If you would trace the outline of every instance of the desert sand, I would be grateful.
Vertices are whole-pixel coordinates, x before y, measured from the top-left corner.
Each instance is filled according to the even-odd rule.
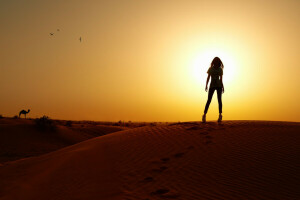
[[[8,161],[12,161],[28,157],[36,156],[44,154],[94,137],[103,135],[122,130],[126,129],[127,127],[114,126],[100,125],[91,124],[87,122],[82,122],[78,123],[73,122],[73,124],[69,126],[65,126],[66,122],[60,120],[55,126],[56,131],[43,130],[39,130],[36,125],[34,120],[16,119],[6,118],[2,118],[0,121],[0,163]]]
[[[0,171],[0,199],[8,200],[13,199],[31,200],[52,199],[59,200],[74,199],[120,200],[187,199],[300,199],[300,147],[300,123],[284,122],[252,121],[225,121],[220,124],[213,122],[204,123],[196,122],[176,123],[141,127],[121,130],[101,136],[88,139],[77,133],[75,129],[66,128],[59,133],[66,133],[68,140],[77,144],[62,147],[57,145],[51,152],[24,158],[1,162]],[[38,138],[36,133],[29,127],[22,129],[15,126],[10,129],[25,130],[27,135],[26,140],[19,135],[9,139],[6,145],[15,147],[6,151],[20,151],[25,143],[35,141],[43,141],[40,146],[53,144]],[[0,140],[6,136],[0,131]],[[72,140],[72,135],[77,139]],[[10,132],[7,127],[6,133]]]

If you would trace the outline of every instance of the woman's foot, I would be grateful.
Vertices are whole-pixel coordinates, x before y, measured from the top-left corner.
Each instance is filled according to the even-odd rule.
[[[222,120],[222,114],[220,113],[219,115],[218,122],[221,122]]]
[[[202,122],[205,123],[206,121],[206,115],[205,113],[202,117]]]

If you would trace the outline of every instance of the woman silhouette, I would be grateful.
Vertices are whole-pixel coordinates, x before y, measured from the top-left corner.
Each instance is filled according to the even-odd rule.
[[[219,107],[219,115],[218,122],[221,122],[222,120],[222,93],[224,93],[224,87],[222,79],[223,74],[223,70],[224,66],[222,62],[219,57],[215,57],[212,61],[210,67],[207,72],[208,74],[207,78],[205,91],[207,91],[207,86],[211,76],[211,81],[208,93],[208,97],[204,112],[202,119],[202,122],[206,122],[206,114],[208,110],[210,104],[215,90],[217,90],[217,94]]]

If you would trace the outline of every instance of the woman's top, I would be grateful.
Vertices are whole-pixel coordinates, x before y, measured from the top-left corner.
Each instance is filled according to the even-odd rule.
[[[210,76],[211,74],[211,79],[210,88],[217,87],[222,87],[222,83],[220,79],[219,80],[219,76],[223,75],[223,69],[220,67],[216,68],[214,67],[210,67],[207,72]]]

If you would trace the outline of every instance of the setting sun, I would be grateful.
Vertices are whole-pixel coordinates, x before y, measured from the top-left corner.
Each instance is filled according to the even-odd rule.
[[[207,80],[205,75],[214,57],[219,57],[222,61],[224,65],[224,76],[223,81],[224,79],[224,84],[233,84],[234,82],[239,80],[235,80],[235,75],[237,68],[234,59],[238,57],[234,55],[230,55],[230,52],[227,53],[225,50],[218,48],[220,49],[209,49],[209,48],[206,50],[201,51],[203,52],[199,52],[195,59],[193,66],[193,70],[192,71],[194,76],[198,79],[203,83]]]
[[[299,187],[300,173],[300,98],[299,63],[300,41],[300,0],[87,0],[2,0],[0,7],[0,199],[11,200],[150,200],[172,199],[176,200],[263,199],[300,199]]]
[[[223,77],[225,92],[223,96],[224,104],[224,116],[228,119],[241,119],[300,120],[299,111],[298,75],[300,69],[297,64],[299,48],[298,1],[280,1],[276,4],[257,1],[228,2],[220,1],[180,1],[175,3],[171,1],[115,1],[119,3],[89,0],[85,2],[78,1],[74,2],[64,1],[59,4],[53,1],[6,3],[1,4],[2,23],[1,40],[1,64],[0,83],[2,113],[13,116],[18,109],[31,109],[31,116],[49,115],[54,118],[71,119],[160,121],[199,120],[204,108],[208,93],[204,92],[208,69],[214,57],[219,57],[224,64]],[[215,96],[207,119],[214,119],[217,112]]]

